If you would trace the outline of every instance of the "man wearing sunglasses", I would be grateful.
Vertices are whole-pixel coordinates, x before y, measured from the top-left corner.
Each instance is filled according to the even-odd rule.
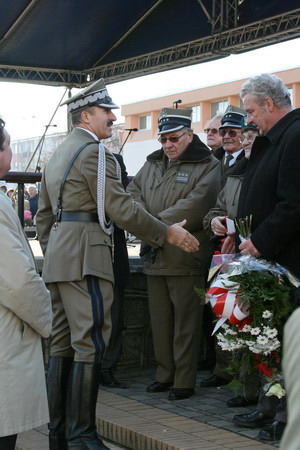
[[[218,114],[213,117],[209,122],[207,126],[204,130],[204,131],[207,135],[207,142],[206,140],[207,145],[212,151],[214,155],[216,150],[222,147],[222,138],[219,133],[219,128],[221,125],[221,120],[223,116],[222,114]]]
[[[191,126],[192,110],[163,108],[158,121],[161,148],[148,156],[147,161],[128,186],[127,191],[152,214],[166,224],[172,223],[175,218],[183,217],[187,219],[186,227],[201,243],[200,250],[190,257],[186,258],[183,252],[173,249],[167,244],[157,251],[143,245],[144,263],[144,271],[147,275],[150,317],[157,368],[155,380],[146,390],[151,393],[169,391],[169,400],[178,400],[190,397],[194,393],[202,318],[202,307],[200,299],[195,292],[195,288],[204,289],[211,256],[211,244],[203,229],[203,218],[214,203],[220,188],[220,165],[211,152],[192,131]]]
[[[219,128],[219,134],[222,139],[222,148],[219,149],[214,153],[215,157],[221,161],[222,175],[222,187],[225,185],[227,177],[230,175],[236,163],[243,159],[245,155],[240,141],[241,135],[241,125],[243,117],[243,113],[232,111],[230,111],[225,114],[221,120],[221,125]]]

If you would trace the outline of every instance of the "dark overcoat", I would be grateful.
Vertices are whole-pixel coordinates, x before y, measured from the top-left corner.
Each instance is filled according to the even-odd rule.
[[[254,245],[265,259],[274,261],[286,267],[297,276],[300,277],[300,150],[300,108],[290,112],[280,120],[263,136],[257,137],[254,142],[249,162],[245,173],[239,200],[238,213],[239,219],[253,214],[253,222],[251,239]]]

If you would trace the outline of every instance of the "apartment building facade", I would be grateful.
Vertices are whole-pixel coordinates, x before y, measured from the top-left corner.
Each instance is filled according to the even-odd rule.
[[[230,82],[174,94],[157,98],[125,105],[121,106],[121,113],[125,120],[124,129],[138,129],[138,131],[131,132],[126,143],[123,148],[122,153],[129,175],[135,175],[144,163],[148,154],[155,150],[159,149],[160,145],[157,140],[157,124],[160,111],[163,107],[175,107],[174,102],[181,100],[177,107],[182,108],[193,108],[193,131],[206,143],[206,136],[203,131],[208,121],[212,117],[218,112],[220,113],[224,112],[228,105],[232,105],[242,107],[239,95],[242,84],[248,79],[242,79]],[[281,78],[290,91],[292,102],[294,107],[300,107],[300,68],[296,68],[273,73]],[[124,130],[122,138],[123,143],[126,138],[128,133]]]

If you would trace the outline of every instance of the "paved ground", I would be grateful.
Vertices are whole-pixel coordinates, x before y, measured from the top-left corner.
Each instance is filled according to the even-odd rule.
[[[112,450],[126,449],[137,450],[269,450],[279,447],[279,443],[258,441],[257,437],[259,430],[241,429],[232,423],[233,415],[249,412],[252,408],[228,408],[225,401],[233,396],[228,387],[212,388],[199,388],[199,382],[210,374],[206,371],[198,371],[196,394],[189,399],[175,402],[168,401],[168,393],[148,394],[145,390],[147,385],[153,381],[154,369],[147,370],[116,374],[120,380],[127,388],[112,389],[100,387],[97,408],[97,419],[98,431],[106,440],[106,445]],[[47,426],[19,435],[17,450],[48,450]]]
[[[128,399],[135,400],[159,409],[200,422],[235,433],[239,435],[253,439],[257,439],[259,429],[242,429],[231,422],[234,415],[250,412],[255,407],[232,408],[228,408],[226,404],[227,400],[236,395],[226,386],[211,388],[200,388],[200,381],[210,375],[210,371],[198,371],[196,394],[189,399],[185,400],[172,402],[168,400],[168,393],[164,393],[150,394],[146,392],[146,388],[154,379],[154,368],[142,371],[132,371],[127,374],[125,373],[116,374],[116,377],[123,383],[129,387],[125,389],[112,389],[100,387],[108,392],[112,392]],[[279,447],[279,442],[263,442],[266,444],[270,444],[274,447]],[[257,445],[263,441],[256,440]],[[272,448],[269,445],[265,448]]]

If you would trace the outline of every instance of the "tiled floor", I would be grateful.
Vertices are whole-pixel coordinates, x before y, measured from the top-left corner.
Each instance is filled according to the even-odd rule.
[[[124,447],[134,450],[239,450],[272,450],[280,445],[276,443],[264,443],[256,439],[259,430],[247,429],[241,429],[232,423],[233,415],[248,412],[252,408],[228,408],[225,401],[234,395],[227,387],[213,388],[203,388],[197,387],[195,395],[187,400],[172,402],[167,399],[168,393],[150,394],[145,392],[146,386],[153,381],[154,373],[153,368],[148,370],[117,374],[118,378],[129,387],[117,389],[100,388],[97,409],[97,423],[100,434],[117,445],[107,444],[111,450],[116,450]],[[21,434],[18,440],[18,450],[48,450],[47,437],[47,427]],[[197,386],[199,386],[200,380],[207,377],[210,373],[200,371],[198,375]]]

